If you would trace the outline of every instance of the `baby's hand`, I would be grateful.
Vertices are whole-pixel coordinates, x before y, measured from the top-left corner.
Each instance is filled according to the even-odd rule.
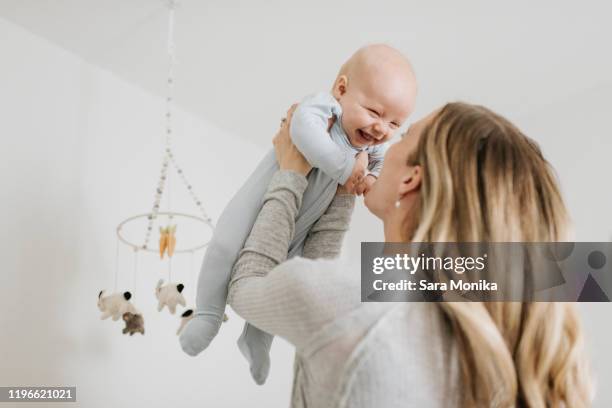
[[[357,195],[363,195],[368,193],[371,187],[375,182],[377,179],[374,175],[370,174],[369,174],[356,186],[355,190]]]
[[[356,188],[363,180],[367,170],[368,162],[368,154],[365,152],[360,152],[356,157],[355,165],[351,174],[347,181],[344,185],[344,187],[348,193],[352,194],[356,194]]]

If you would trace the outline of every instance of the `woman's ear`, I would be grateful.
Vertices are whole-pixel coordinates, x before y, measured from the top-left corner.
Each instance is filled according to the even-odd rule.
[[[346,75],[341,75],[336,79],[332,92],[334,98],[339,99],[346,93],[348,83],[348,79]]]
[[[399,193],[400,199],[407,194],[411,192],[416,191],[420,188],[422,177],[422,168],[419,164],[411,167],[407,175],[402,178],[400,187],[399,188]]]

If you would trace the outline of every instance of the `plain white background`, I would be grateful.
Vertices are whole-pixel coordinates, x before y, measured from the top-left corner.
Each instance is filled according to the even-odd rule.
[[[162,155],[165,12],[159,2],[137,0],[128,2],[60,1],[52,3],[1,1],[0,48],[3,52],[0,69],[2,225],[4,233],[0,238],[5,270],[0,279],[3,288],[0,345],[0,385],[77,385],[79,406],[219,406],[287,406],[291,383],[292,350],[282,339],[274,341],[270,379],[264,387],[255,386],[235,345],[243,323],[233,313],[210,348],[195,359],[181,353],[175,334],[179,317],[157,312],[153,289],[159,277],[167,279],[167,266],[152,256],[139,257],[139,269],[134,281],[132,252],[121,247],[118,287],[135,293],[134,303],[145,314],[146,336],[123,337],[119,322],[100,321],[96,303],[98,290],[114,288],[116,224],[125,217],[150,210]],[[496,6],[473,2],[460,6],[451,4],[381,3],[298,4],[183,1],[177,16],[177,50],[179,58],[176,99],[181,107],[177,120],[176,154],[213,219],[263,155],[285,108],[306,93],[328,88],[342,60],[362,43],[388,41],[412,57],[419,80],[420,92],[414,120],[447,100],[461,99],[490,106],[514,121],[524,132],[538,141],[558,174],[575,223],[577,241],[603,241],[612,238],[610,175],[612,147],[608,126],[611,61],[603,46],[611,31],[603,23],[604,3]],[[595,406],[604,407],[612,403],[610,341],[609,304],[581,304],[580,308],[599,389]],[[359,204],[342,255],[350,261],[358,258],[360,241],[383,239],[381,225]],[[191,300],[201,254],[193,261],[187,256],[175,260],[173,278],[186,284],[186,296]],[[195,210],[174,179],[172,200],[176,209]]]

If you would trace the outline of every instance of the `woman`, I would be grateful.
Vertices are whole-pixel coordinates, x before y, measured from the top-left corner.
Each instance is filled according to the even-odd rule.
[[[354,205],[354,196],[339,192],[323,217],[315,224],[304,249],[304,257],[284,262],[310,166],[290,142],[286,122],[274,141],[280,169],[271,181],[264,205],[234,269],[228,302],[238,314],[263,330],[283,337],[296,346],[295,375],[291,406],[336,407],[447,407],[452,406],[475,407],[581,407],[590,405],[591,393],[578,318],[571,303],[472,302],[442,303],[361,303],[359,272],[343,270],[335,261],[314,258],[336,258]],[[368,209],[383,221],[387,242],[458,241],[561,241],[567,239],[568,216],[552,172],[535,143],[507,121],[485,108],[453,102],[413,125],[400,141],[389,148],[379,179],[364,199]]]

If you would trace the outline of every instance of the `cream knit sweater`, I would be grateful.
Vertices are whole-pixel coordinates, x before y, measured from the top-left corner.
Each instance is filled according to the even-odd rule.
[[[294,223],[307,182],[306,178],[294,172],[278,171],[270,183],[261,211],[234,267],[228,301],[234,310],[246,320],[261,329],[284,338],[296,347],[291,407],[454,407],[458,402],[456,349],[441,315],[433,303],[361,303],[359,270],[347,270],[338,262],[331,259],[337,256],[353,210],[355,198],[349,194],[336,196],[327,211],[314,226],[305,244],[303,257],[285,261],[294,229]]]

